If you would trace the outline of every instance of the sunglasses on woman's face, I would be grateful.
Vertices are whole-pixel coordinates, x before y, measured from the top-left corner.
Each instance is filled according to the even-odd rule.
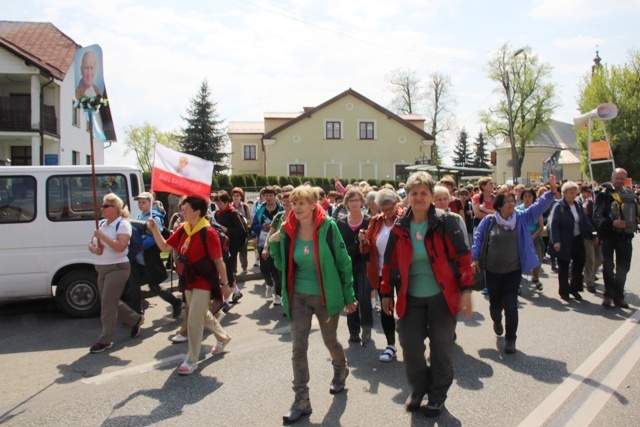
[[[114,205],[104,204],[102,205],[102,209],[106,209],[110,207],[114,207]]]

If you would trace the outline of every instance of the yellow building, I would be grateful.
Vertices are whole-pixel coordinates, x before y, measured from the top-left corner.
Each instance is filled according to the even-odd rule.
[[[264,113],[264,122],[229,122],[228,135],[232,143],[231,167],[234,174],[256,174],[260,175],[322,177],[332,178],[337,175],[345,178],[406,179],[407,173],[404,168],[415,163],[417,158],[430,159],[433,137],[424,130],[424,118],[419,115],[397,115],[351,89],[344,92],[314,108],[308,108],[296,113]]]
[[[525,148],[525,156],[518,182],[527,185],[533,185],[547,181],[549,174],[554,174],[558,180],[565,179],[576,181],[583,179],[580,164],[581,151],[577,144],[577,136],[572,124],[552,120],[548,128],[542,130],[530,144]],[[494,178],[498,184],[513,183],[513,177],[510,145],[507,139],[496,150],[496,161]]]

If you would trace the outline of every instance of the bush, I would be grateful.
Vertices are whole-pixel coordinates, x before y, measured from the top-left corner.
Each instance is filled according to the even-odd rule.
[[[257,175],[255,181],[256,186],[260,188],[265,187],[268,185],[268,181],[266,176],[262,175]]]
[[[301,185],[302,183],[300,177],[294,176],[292,177],[290,177],[291,183],[294,187],[297,187]]]
[[[243,175],[232,175],[231,178],[231,186],[234,187],[238,187],[242,188],[246,187],[246,183],[245,176]]]
[[[369,185],[379,187],[379,181],[377,179],[371,178],[366,180]]]
[[[244,176],[245,178],[247,188],[248,187],[255,187],[256,185],[256,180],[253,174],[245,174]]]
[[[274,186],[272,185],[279,185],[278,182],[278,177],[276,176],[269,176],[267,177],[268,185]]]
[[[219,174],[214,176],[217,180],[218,184],[217,188],[222,189],[227,189],[231,187],[230,179],[229,175],[223,174]]]
[[[291,182],[290,177],[284,176],[280,176],[278,182],[279,180],[279,186],[282,187],[283,187],[290,184]]]

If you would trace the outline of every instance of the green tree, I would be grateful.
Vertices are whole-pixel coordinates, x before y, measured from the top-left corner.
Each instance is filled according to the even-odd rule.
[[[519,176],[524,159],[526,146],[531,143],[540,131],[548,125],[554,110],[558,105],[554,84],[547,81],[551,73],[551,66],[540,61],[537,55],[533,55],[529,46],[514,52],[508,44],[504,44],[493,56],[488,63],[488,78],[497,83],[495,91],[501,97],[496,105],[481,113],[481,120],[485,124],[488,135],[494,138],[500,136],[504,137],[510,144],[514,179],[516,183]]]
[[[480,131],[475,141],[475,154],[473,162],[473,167],[482,168],[489,168],[489,160],[487,147],[487,143],[485,139],[482,131]]]
[[[614,119],[604,122],[594,118],[592,129],[592,141],[604,140],[603,123],[606,128],[616,165],[627,170],[629,176],[637,180],[640,175],[640,158],[638,154],[637,146],[640,141],[640,50],[630,50],[628,56],[628,62],[620,66],[605,66],[595,67],[592,73],[586,74],[580,86],[579,107],[581,112],[585,113],[592,110],[602,103],[613,103],[617,105],[619,115]],[[589,173],[587,154],[588,130],[578,130],[578,143],[582,150],[582,170],[588,177]],[[594,174],[593,179],[598,182],[610,181],[612,169],[608,164],[593,166]]]
[[[459,133],[457,142],[453,152],[454,154],[453,161],[456,166],[461,166],[463,167],[470,166],[472,162],[473,156],[470,145],[468,141],[468,135],[464,127]]]
[[[162,132],[156,127],[145,121],[142,125],[130,125],[125,130],[125,138],[124,142],[125,148],[124,156],[132,152],[135,154],[137,163],[143,172],[150,172],[153,166],[154,151],[156,143],[161,144],[169,148],[174,149],[178,148],[178,138],[172,132]]]
[[[223,121],[218,119],[217,104],[211,100],[211,92],[206,78],[201,84],[197,94],[191,100],[187,112],[188,116],[182,118],[187,121],[187,126],[182,132],[180,139],[181,151],[214,162],[214,171],[216,175],[228,169],[227,160],[230,155],[227,151],[228,143],[228,138],[222,126]]]

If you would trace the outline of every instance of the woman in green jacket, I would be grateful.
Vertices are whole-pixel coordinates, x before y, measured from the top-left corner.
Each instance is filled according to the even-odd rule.
[[[291,321],[292,351],[294,402],[290,410],[283,415],[283,420],[290,423],[298,420],[301,416],[310,414],[312,410],[309,399],[309,372],[307,355],[309,334],[313,315],[317,317],[324,342],[331,355],[334,374],[330,387],[330,394],[343,392],[348,371],[344,350],[337,338],[337,330],[340,313],[343,309],[348,314],[356,311],[357,305],[354,293],[351,261],[335,222],[327,218],[325,212],[318,203],[318,195],[315,189],[309,186],[300,186],[293,190],[289,196],[292,206],[292,211],[278,233],[273,234],[269,239],[269,250],[276,267],[282,274],[284,311]]]

